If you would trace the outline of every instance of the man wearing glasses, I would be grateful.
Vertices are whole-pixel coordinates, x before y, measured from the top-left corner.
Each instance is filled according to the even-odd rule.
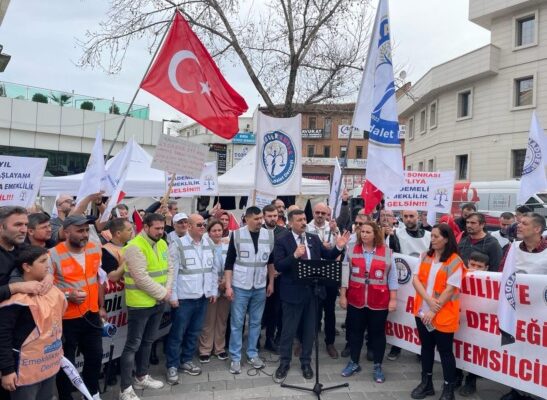
[[[208,302],[215,303],[218,293],[218,272],[220,267],[218,259],[214,254],[214,243],[205,235],[206,225],[202,216],[198,214],[191,214],[188,218],[188,230],[187,234],[172,241],[169,247],[169,253],[177,274],[174,280],[170,302],[173,309],[171,327],[166,344],[166,352],[167,382],[172,385],[178,383],[179,379],[178,371],[194,376],[201,374],[201,368],[192,362],[193,356],[197,349],[198,339],[202,330]]]

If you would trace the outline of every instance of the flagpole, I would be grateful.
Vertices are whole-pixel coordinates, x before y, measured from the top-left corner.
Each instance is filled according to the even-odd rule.
[[[179,10],[175,9],[172,20],[168,24],[160,42],[159,43],[142,78],[140,83],[137,88],[125,114],[124,114],[117,131],[116,135],[109,148],[107,154],[105,158],[105,162],[108,160],[112,152],[114,146],[118,139],[120,133],[125,121],[129,114],[136,98],[139,92],[143,82],[147,75],[155,59],[164,40],[167,33],[173,22],[175,14]]]

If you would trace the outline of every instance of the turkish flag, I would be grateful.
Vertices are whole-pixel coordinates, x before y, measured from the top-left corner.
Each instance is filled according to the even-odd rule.
[[[136,233],[138,233],[142,230],[143,226],[143,221],[138,211],[137,212],[136,208],[132,214],[132,219],[135,226]]]
[[[364,207],[365,211],[365,214],[369,214],[373,212],[375,208],[380,202],[382,198],[383,194],[379,189],[368,180],[366,180],[363,185],[361,195],[365,203]]]
[[[147,91],[193,119],[217,135],[230,140],[238,131],[238,117],[248,110],[245,100],[227,83],[208,51],[191,29],[189,25],[179,12],[176,12],[170,29],[155,61],[141,84],[141,88]]]

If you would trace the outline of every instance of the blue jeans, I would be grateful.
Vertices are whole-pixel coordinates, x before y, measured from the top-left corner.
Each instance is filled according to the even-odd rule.
[[[204,319],[207,307],[208,299],[204,297],[197,299],[179,299],[179,307],[172,310],[172,323],[170,331],[167,338],[166,347],[166,368],[174,367],[178,368],[183,363],[191,361],[197,348],[197,341],[201,332]]]
[[[241,357],[243,334],[243,326],[246,313],[249,312],[249,323],[247,353],[248,358],[253,358],[258,356],[257,343],[259,338],[261,326],[261,322],[266,300],[266,288],[257,289],[253,288],[249,290],[233,287],[234,295],[234,299],[231,305],[231,317],[230,322],[231,332],[229,346],[230,357],[232,361],[241,361]]]

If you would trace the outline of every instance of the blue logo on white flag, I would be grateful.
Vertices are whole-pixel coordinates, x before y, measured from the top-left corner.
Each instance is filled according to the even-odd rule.
[[[262,165],[272,185],[275,186],[282,185],[290,179],[296,167],[296,154],[295,147],[290,136],[279,130],[267,133],[264,137],[264,143],[262,147]]]

